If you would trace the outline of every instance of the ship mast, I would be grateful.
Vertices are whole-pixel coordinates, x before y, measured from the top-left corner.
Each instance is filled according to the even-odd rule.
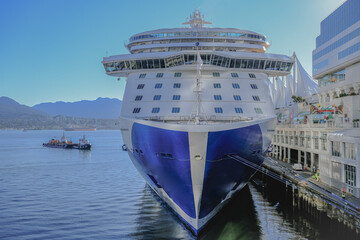
[[[204,24],[213,24],[210,22],[208,22],[204,20],[204,16],[201,16],[200,12],[199,10],[195,10],[191,15],[190,13],[190,20],[187,21],[181,24],[185,25],[189,24],[191,28],[202,28]]]

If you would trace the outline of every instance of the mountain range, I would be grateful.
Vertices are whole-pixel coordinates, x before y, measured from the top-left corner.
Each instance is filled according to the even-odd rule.
[[[98,98],[92,101],[88,100],[84,100],[75,102],[64,102],[60,101],[53,103],[43,103],[35,105],[32,108],[48,114],[52,116],[61,115],[65,116],[69,116],[83,118],[108,119],[118,119],[121,111],[122,101],[118,99],[114,98]]]
[[[95,127],[101,129],[117,129],[117,120],[120,114],[122,101],[117,99],[103,98],[99,98],[93,101],[86,100],[75,102],[66,102],[44,103],[36,105],[32,107],[20,104],[11,98],[5,97],[0,97],[0,129],[20,129],[24,128],[35,129],[56,129],[78,127]]]

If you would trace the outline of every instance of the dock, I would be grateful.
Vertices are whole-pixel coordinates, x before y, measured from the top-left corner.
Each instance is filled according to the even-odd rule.
[[[360,200],[350,194],[346,194],[345,200],[342,198],[342,194],[339,190],[322,183],[313,178],[314,173],[307,171],[294,171],[291,164],[283,162],[267,157],[264,161],[262,166],[259,170],[258,174],[262,175],[263,180],[265,175],[265,180],[270,178],[276,180],[280,185],[284,187],[284,190],[292,195],[292,202],[293,206],[300,207],[312,213],[319,214],[324,214],[331,219],[336,219],[338,222],[343,224],[353,230],[358,234],[360,233]]]

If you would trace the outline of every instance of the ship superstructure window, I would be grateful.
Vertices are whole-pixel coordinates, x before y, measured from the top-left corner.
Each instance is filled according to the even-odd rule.
[[[213,77],[220,77],[220,73],[218,72],[213,72]]]
[[[162,83],[156,83],[155,86],[156,89],[162,88]]]
[[[143,89],[145,85],[146,84],[138,84],[137,89]]]
[[[181,88],[181,83],[174,83],[173,88]]]
[[[238,78],[238,73],[231,73],[231,76],[234,78]]]
[[[223,109],[220,107],[215,107],[214,109],[215,113],[223,113]]]
[[[154,95],[153,100],[161,100],[161,95]]]
[[[263,112],[261,108],[254,108],[255,112],[258,114],[263,114]]]
[[[239,95],[233,95],[234,100],[237,101],[241,101],[241,96]]]
[[[222,96],[220,95],[214,95],[214,100],[222,100]]]
[[[240,87],[238,83],[232,83],[233,88],[235,89],[239,89]]]
[[[249,73],[249,77],[252,78],[256,78],[255,74],[251,73]]]
[[[172,113],[179,113],[180,112],[180,108],[178,107],[173,107],[172,109]]]
[[[182,75],[182,73],[180,72],[175,72],[174,75],[174,77],[181,77]]]
[[[135,97],[135,101],[141,101],[143,97],[142,95],[139,95]]]
[[[221,84],[219,83],[215,83],[213,84],[214,88],[221,88]]]
[[[181,96],[179,95],[173,95],[173,100],[180,100]]]
[[[257,84],[250,84],[251,88],[254,89],[258,89]]]
[[[156,76],[156,78],[162,78],[164,74],[165,73],[157,73]]]
[[[145,78],[146,76],[146,74],[141,74],[140,73],[139,78]]]
[[[152,113],[159,113],[160,109],[159,107],[155,107],[152,109]]]
[[[236,107],[235,110],[235,112],[239,114],[243,113],[243,112],[242,108],[238,107]]]
[[[142,108],[134,108],[133,111],[133,113],[139,113],[141,109]]]
[[[260,101],[260,100],[259,96],[252,96],[253,100],[256,101]]]

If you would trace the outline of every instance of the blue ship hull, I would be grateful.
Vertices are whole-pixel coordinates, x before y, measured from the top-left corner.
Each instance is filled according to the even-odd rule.
[[[242,158],[258,167],[262,164],[264,151],[263,146],[263,135],[260,126],[257,124],[230,130],[207,132],[206,157],[203,169],[196,169],[197,173],[191,172],[196,170],[191,167],[191,159],[190,152],[189,133],[185,131],[168,130],[134,122],[131,129],[131,137],[132,149],[128,152],[135,166],[155,192],[167,202],[177,214],[196,235],[204,228],[209,220],[216,215],[227,201],[231,198],[232,194],[244,187],[256,170],[238,159]],[[194,196],[194,173],[203,176],[200,198]]]

